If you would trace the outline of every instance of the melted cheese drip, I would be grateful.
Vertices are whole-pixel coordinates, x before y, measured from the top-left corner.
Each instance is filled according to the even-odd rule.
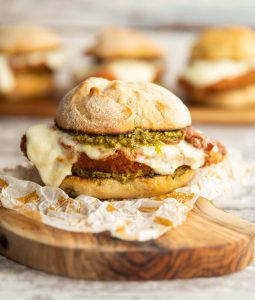
[[[27,140],[27,155],[30,161],[34,163],[39,172],[44,183],[51,186],[59,186],[64,178],[71,174],[72,166],[78,159],[79,153],[83,152],[92,159],[99,160],[113,154],[118,148],[106,148],[102,146],[95,146],[79,144],[69,134],[65,133],[46,125],[36,125],[28,130],[26,134]],[[133,160],[144,164],[152,168],[157,174],[164,175],[172,174],[179,167],[185,165],[190,166],[193,170],[201,167],[204,163],[204,151],[195,148],[183,140],[178,145],[167,145],[161,146],[160,151],[155,147],[151,146],[143,146],[135,148],[133,155]],[[131,150],[123,147],[120,149],[129,153]]]
[[[53,186],[59,186],[65,177],[72,174],[72,165],[77,161],[79,152],[84,152],[92,159],[101,159],[112,154],[117,150],[99,147],[95,147],[88,145],[82,145],[73,140],[71,136],[47,125],[37,125],[28,129],[26,133],[27,141],[27,155],[30,161],[35,165],[38,170],[42,180],[46,185]]]
[[[108,65],[107,63],[107,68],[109,68],[114,76],[120,80],[129,81],[143,81],[152,82],[154,81],[157,74],[157,67],[155,63],[140,60],[124,59],[120,59],[112,61]]]
[[[26,133],[27,141],[27,155],[31,162],[32,161],[38,170],[42,180],[45,185],[54,186],[59,186],[64,178],[69,175],[71,175],[71,171],[73,163],[77,160],[77,156],[74,155],[69,157],[68,152],[65,148],[61,146],[61,136],[58,130],[52,130],[49,126],[45,125],[38,125],[32,127],[28,129]]]
[[[248,61],[220,60],[215,61],[205,60],[197,60],[188,65],[181,77],[191,84],[198,87],[204,87],[218,82],[225,79],[237,77],[245,74],[250,71],[255,69],[255,60]]]
[[[0,92],[5,93],[11,92],[15,87],[15,79],[12,70],[10,69],[7,57],[3,56],[0,56]]]

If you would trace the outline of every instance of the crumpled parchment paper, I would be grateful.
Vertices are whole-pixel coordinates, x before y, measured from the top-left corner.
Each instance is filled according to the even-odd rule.
[[[74,199],[69,198],[67,194],[59,188],[46,186],[42,186],[40,178],[34,167],[29,164],[18,166],[12,169],[6,169],[0,170],[0,203],[3,207],[17,211],[22,214],[56,228],[77,232],[97,233],[107,231],[113,236],[124,240],[143,241],[157,238],[165,233],[172,228],[181,224],[185,221],[187,214],[193,207],[196,200],[201,196],[211,200],[230,189],[232,185],[240,184],[240,178],[245,178],[249,171],[238,152],[229,149],[228,154],[222,163],[199,169],[195,176],[188,186],[180,188],[173,192],[159,197],[138,199],[129,199],[122,201],[101,201],[93,197],[82,195]]]

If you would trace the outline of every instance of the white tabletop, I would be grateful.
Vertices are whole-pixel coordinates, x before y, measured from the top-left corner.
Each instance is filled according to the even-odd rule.
[[[159,299],[178,299],[193,299],[197,300],[201,299],[205,300],[210,299],[255,299],[255,264],[238,273],[217,278],[165,281],[141,282],[94,282],[82,280],[74,280],[42,273],[17,264],[5,258],[0,256],[0,299],[9,299],[30,300],[34,299],[43,300],[59,299],[63,300],[76,299],[102,299],[106,300],[111,299],[144,299],[148,300]],[[20,163],[25,160],[19,149],[19,141],[26,128],[35,123],[50,122],[49,120],[6,118],[0,118],[0,167],[14,165]],[[210,136],[222,141],[227,145],[241,150],[245,159],[252,163],[255,159],[255,126],[197,126]],[[230,211],[251,222],[255,222],[255,190],[254,181],[250,181],[240,190],[216,200],[216,204]]]

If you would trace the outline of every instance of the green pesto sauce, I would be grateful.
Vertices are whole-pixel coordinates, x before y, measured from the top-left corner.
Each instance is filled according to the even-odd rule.
[[[160,176],[154,172],[144,174],[143,172],[131,173],[120,174],[114,173],[109,173],[97,171],[90,171],[80,168],[73,168],[72,173],[74,175],[85,178],[89,178],[106,179],[110,178],[118,181],[124,184],[133,180],[138,177],[149,177]],[[172,178],[175,178],[184,174],[187,169],[189,169],[189,167],[185,166],[180,166],[182,167],[177,168],[173,174],[171,174]]]
[[[74,139],[78,142],[82,144],[87,144],[97,146],[103,146],[108,148],[112,148],[120,146],[132,148],[139,146],[159,146],[159,151],[161,145],[166,144],[172,144],[177,143],[184,138],[184,133],[182,130],[164,131],[152,131],[139,129],[135,129],[133,132],[124,134],[112,135],[93,135],[77,133],[73,132],[68,134],[73,135]]]

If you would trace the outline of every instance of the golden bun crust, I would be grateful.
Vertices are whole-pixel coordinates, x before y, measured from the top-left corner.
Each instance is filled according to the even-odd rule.
[[[230,59],[237,60],[255,58],[255,35],[254,31],[245,27],[238,26],[234,27],[211,28],[206,30],[202,32],[197,41],[194,45],[191,54],[191,60],[198,59]]]
[[[74,176],[69,176],[65,178],[61,184],[60,188],[66,192],[71,194],[71,196],[75,195],[79,195],[83,194],[95,197],[101,199],[129,199],[136,198],[151,197],[160,195],[168,193],[174,190],[187,184],[191,180],[194,175],[194,170],[187,169],[184,174],[181,175],[174,178],[170,175],[165,176],[145,177],[138,177],[132,181],[127,183],[123,184],[113,179],[92,179],[82,178]]]
[[[61,41],[57,34],[56,34],[47,28],[40,26],[36,25],[20,24],[14,24],[10,25],[0,25],[0,53],[9,54],[19,54],[26,53],[34,51],[38,51],[49,50],[57,48],[61,46]]]
[[[111,134],[125,133],[138,128],[150,130],[174,130],[184,128],[191,124],[191,117],[187,108],[179,98],[166,89],[155,84],[144,82],[126,82],[118,80],[111,81],[101,78],[92,77],[84,81],[69,92],[62,100],[59,105],[55,118],[56,123],[60,128],[95,134]]]
[[[33,73],[35,72],[25,72],[21,73],[17,73],[15,76],[15,89],[7,94],[0,94],[0,98],[4,99],[8,101],[21,101],[26,98],[30,98],[50,93],[53,89],[54,85],[54,81],[53,74],[49,72]]]
[[[211,93],[213,94],[207,96],[202,99],[193,99],[194,101],[212,106],[214,106],[226,108],[239,109],[245,107],[255,106],[255,84],[252,84],[242,88],[225,91],[220,92],[216,93]]]
[[[125,28],[117,27],[106,27],[99,33],[96,40],[94,45],[85,52],[88,54],[93,55],[104,59],[123,58],[159,58],[163,57],[164,53],[163,49],[160,47],[146,36],[139,32]]]

